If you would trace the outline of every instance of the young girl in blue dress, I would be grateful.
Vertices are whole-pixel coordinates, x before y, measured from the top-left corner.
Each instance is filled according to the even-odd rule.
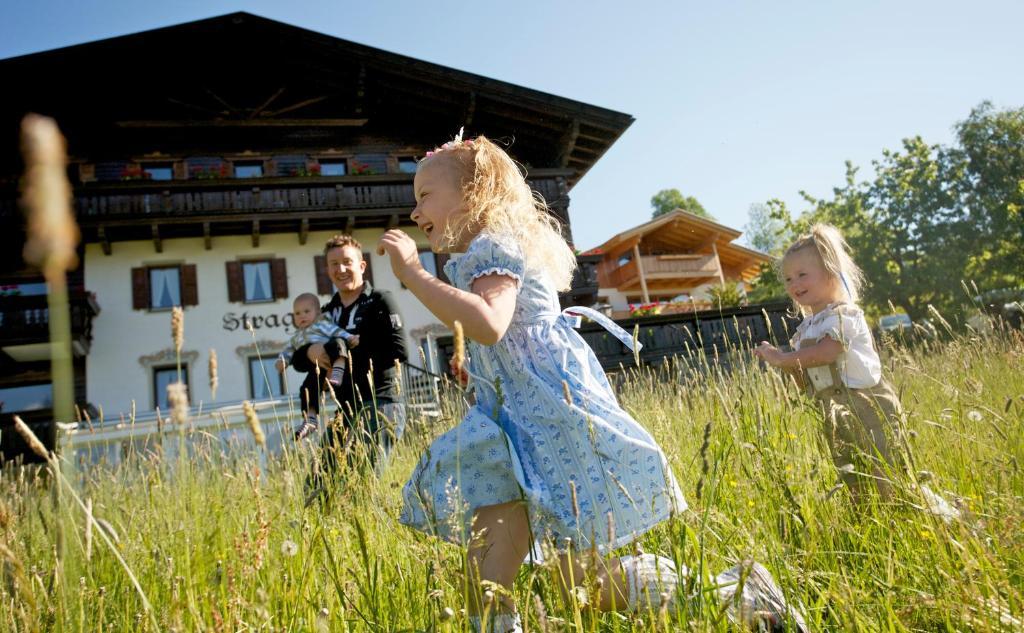
[[[592,350],[574,329],[581,313],[601,323],[630,347],[633,340],[610,320],[586,307],[560,311],[557,292],[569,288],[576,259],[544,203],[533,195],[519,168],[504,151],[484,137],[463,141],[461,135],[421,160],[413,183],[417,205],[411,216],[436,252],[459,253],[444,266],[452,286],[423,270],[415,241],[401,230],[390,230],[379,240],[378,253],[388,255],[397,278],[447,326],[459,322],[469,340],[467,369],[477,398],[461,423],[435,440],[420,460],[403,492],[402,523],[468,547],[468,614],[478,631],[483,607],[479,589],[481,581],[491,581],[510,591],[517,571],[537,542],[551,543],[559,553],[564,591],[583,582],[585,574],[574,553],[594,550],[605,553],[635,541],[642,534],[687,507],[664,454],[649,433],[621,408]],[[645,554],[604,561],[592,568],[599,594],[590,603],[599,610],[666,604],[672,613],[680,571],[666,558]],[[781,595],[762,566],[755,565],[742,591],[736,591],[737,567],[720,577],[723,597],[738,594],[732,603],[733,615],[752,624],[756,616],[780,622],[786,615]],[[499,594],[490,631],[519,631],[519,619],[508,590]]]

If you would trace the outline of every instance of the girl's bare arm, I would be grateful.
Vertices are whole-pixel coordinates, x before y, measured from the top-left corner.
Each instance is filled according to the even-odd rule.
[[[492,345],[501,339],[512,320],[518,289],[517,281],[509,276],[496,274],[483,276],[474,281],[471,293],[450,286],[424,270],[419,261],[416,244],[409,236],[400,230],[394,229],[385,233],[378,245],[378,254],[389,254],[393,271],[402,282],[437,318],[450,327],[456,320],[461,323],[465,335],[484,345]]]

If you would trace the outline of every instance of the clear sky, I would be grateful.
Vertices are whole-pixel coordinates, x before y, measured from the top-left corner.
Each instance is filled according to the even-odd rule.
[[[158,3],[117,0],[36,0],[4,3],[0,9],[0,59],[242,10],[350,40],[629,113],[638,120],[572,191],[571,213],[577,246],[589,247],[650,218],[649,197],[660,189],[674,187],[697,198],[722,223],[742,229],[750,204],[779,197],[800,211],[799,190],[823,197],[843,181],[845,159],[860,165],[865,176],[883,148],[897,148],[902,138],[919,134],[932,143],[951,143],[953,125],[984,99],[1000,107],[1024,107],[1024,3],[1019,0],[819,2],[695,2],[549,1],[490,2],[326,0],[232,2],[211,0]]]

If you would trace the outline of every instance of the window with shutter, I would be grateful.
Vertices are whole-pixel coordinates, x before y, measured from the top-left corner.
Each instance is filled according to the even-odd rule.
[[[362,255],[363,259],[366,263],[365,271],[363,275],[364,281],[368,282],[373,286],[373,278],[371,266],[371,252],[363,252]]]
[[[272,292],[274,299],[288,299],[288,285],[286,267],[286,261],[282,258],[270,260]]]
[[[269,260],[260,261],[245,261],[241,263],[243,282],[243,297],[244,303],[262,303],[274,300],[273,289],[271,278],[271,264]]]
[[[314,267],[316,278],[317,293],[321,295],[329,295],[334,293],[334,287],[327,274],[326,267],[326,257],[323,255],[318,255],[314,257]]]
[[[131,269],[132,282],[133,310],[148,310],[150,306],[150,298],[149,277],[148,270],[144,267]]]
[[[236,302],[240,303],[244,301],[245,297],[241,263],[237,261],[228,261],[226,264],[226,271],[228,291],[228,298],[229,302]]]
[[[131,269],[133,309],[140,310],[163,311],[179,306],[191,306],[198,305],[198,287],[196,266],[189,264],[181,265],[141,267]]]
[[[181,298],[183,306],[193,306],[198,305],[198,294],[196,265],[189,264],[181,265]]]
[[[182,305],[181,267],[176,265],[171,267],[148,267],[149,292],[149,310],[169,310],[174,307]]]

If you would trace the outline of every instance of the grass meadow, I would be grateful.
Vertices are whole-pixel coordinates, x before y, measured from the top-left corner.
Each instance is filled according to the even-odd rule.
[[[965,330],[912,348],[890,347],[884,355],[887,371],[903,400],[915,476],[957,504],[968,518],[948,524],[923,509],[925,502],[906,481],[895,503],[853,506],[828,457],[814,407],[795,388],[736,352],[730,373],[677,361],[659,369],[629,370],[619,385],[620,401],[660,440],[683,488],[691,509],[640,539],[643,550],[673,557],[689,567],[677,613],[593,614],[582,605],[583,593],[563,600],[550,567],[524,566],[513,595],[529,631],[724,631],[731,626],[710,596],[710,577],[738,561],[755,558],[771,570],[791,600],[802,603],[812,631],[1024,631],[1024,336],[1012,330],[983,336]],[[51,468],[5,468],[0,476],[0,631],[463,631],[462,551],[398,525],[401,486],[430,439],[459,420],[459,398],[448,398],[441,420],[411,426],[382,479],[358,469],[344,470],[329,504],[307,503],[304,481],[314,455],[308,444],[268,458],[254,445],[224,445],[208,435],[173,430],[163,443],[188,442],[192,457],[170,457],[161,450],[135,454],[118,466],[74,471],[67,462],[56,479]]]

